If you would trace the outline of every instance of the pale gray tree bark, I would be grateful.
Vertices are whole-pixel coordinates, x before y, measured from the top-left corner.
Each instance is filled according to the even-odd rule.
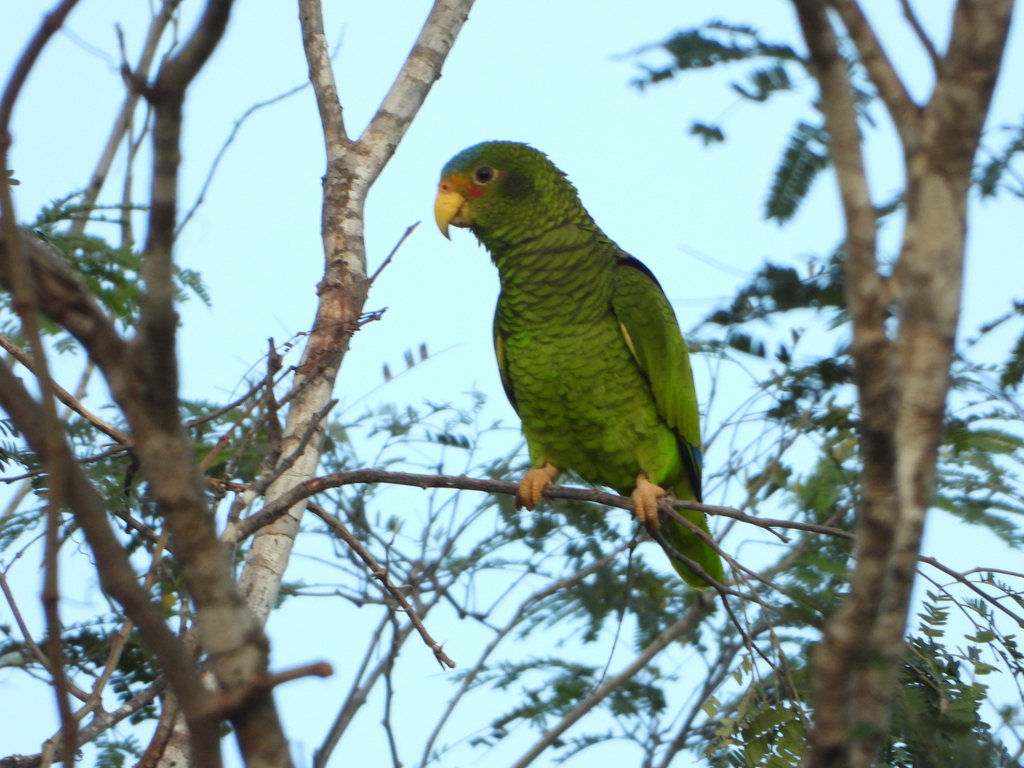
[[[323,129],[327,162],[324,187],[321,228],[325,261],[325,273],[319,285],[318,310],[292,387],[299,392],[290,405],[283,436],[281,456],[289,456],[312,427],[317,431],[300,458],[267,489],[266,504],[272,504],[296,486],[313,477],[320,458],[323,430],[313,424],[331,398],[336,377],[353,332],[357,332],[369,284],[363,235],[363,208],[370,188],[397,147],[435,81],[440,77],[442,65],[472,7],[472,0],[437,0],[393,85],[371,121],[356,141],[346,133],[324,32],[320,0],[298,0],[303,42]],[[305,508],[305,500],[294,505],[287,514],[258,532],[248,554],[239,584],[253,613],[265,622],[277,597]]]
[[[924,34],[909,3],[903,4],[910,23],[935,65],[936,86],[926,105],[914,104],[856,0],[793,0],[820,88],[823,110],[846,223],[845,257],[846,295],[853,326],[852,346],[861,417],[862,497],[858,512],[856,560],[849,597],[828,623],[813,665],[814,715],[810,763],[815,768],[860,768],[872,765],[887,728],[904,649],[903,639],[925,517],[931,502],[960,308],[963,259],[972,168],[1005,46],[1014,0],[960,0],[955,7],[950,40],[942,56]],[[906,223],[900,256],[892,275],[884,275],[877,258],[877,215],[869,193],[853,96],[846,63],[839,54],[836,24],[845,29],[893,121],[904,150]]]

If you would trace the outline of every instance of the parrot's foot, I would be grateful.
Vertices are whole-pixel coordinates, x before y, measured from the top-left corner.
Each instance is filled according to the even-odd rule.
[[[656,530],[660,527],[658,508],[658,501],[663,497],[668,495],[668,491],[650,481],[645,473],[641,472],[637,477],[636,486],[631,495],[634,506],[634,512],[639,522]]]
[[[560,470],[551,463],[546,463],[543,467],[529,469],[520,482],[517,494],[517,508],[524,506],[529,510],[533,510],[541,500],[544,490],[559,476]]]

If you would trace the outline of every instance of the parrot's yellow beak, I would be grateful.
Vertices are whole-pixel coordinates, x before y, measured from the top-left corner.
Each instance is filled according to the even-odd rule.
[[[468,227],[472,222],[468,201],[449,180],[445,179],[440,182],[434,206],[435,221],[442,234],[450,240],[449,225]]]

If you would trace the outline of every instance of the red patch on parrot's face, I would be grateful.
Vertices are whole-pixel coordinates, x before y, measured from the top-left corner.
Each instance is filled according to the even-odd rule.
[[[462,173],[455,173],[444,179],[443,183],[449,184],[466,197],[473,198],[481,198],[487,191],[489,185],[482,185],[474,182]],[[503,170],[495,169],[496,178],[504,178],[507,174]]]

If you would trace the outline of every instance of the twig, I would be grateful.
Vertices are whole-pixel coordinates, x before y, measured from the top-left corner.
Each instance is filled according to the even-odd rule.
[[[420,763],[420,768],[425,768],[430,758],[430,752],[445,723],[460,700],[469,689],[481,671],[487,659],[499,644],[520,622],[531,606],[556,593],[581,582],[586,578],[608,566],[623,551],[631,546],[632,542],[626,542],[588,566],[565,578],[557,581],[535,592],[520,603],[513,615],[504,626],[496,631],[495,635],[481,653],[473,667],[463,676],[459,689],[450,699],[444,712],[426,741]]]
[[[103,690],[116,670],[128,638],[134,626],[131,619],[126,619],[111,642],[111,646],[106,663],[102,672],[94,684],[91,695],[90,700],[100,704]],[[158,580],[162,558],[167,537],[167,533],[163,531],[156,542],[151,555],[151,563],[143,582],[142,588],[147,591],[151,590]]]
[[[54,383],[50,374],[39,326],[38,303],[27,260],[21,247],[10,184],[0,183],[1,236],[7,241],[9,253],[8,269],[12,284],[13,304],[31,348],[35,370],[42,395],[42,425],[47,448],[44,462],[51,482],[47,498],[47,520],[43,592],[42,599],[48,634],[45,644],[61,722],[62,738],[72,748],[64,760],[66,768],[73,768],[78,725],[72,714],[68,693],[69,683],[65,668],[58,604],[59,598],[58,563],[60,512],[63,502],[63,482],[71,454],[64,440],[54,401]],[[25,81],[50,37],[61,27],[77,0],[63,0],[45,17],[17,63],[0,99],[0,168],[8,169],[8,152],[11,142],[9,127],[14,105]]]
[[[388,265],[403,243],[418,226],[422,222],[416,222],[407,228],[399,240],[385,259],[368,280],[368,287],[372,286],[377,278]]]
[[[400,650],[399,638],[400,628],[394,608],[389,606],[389,615],[392,626],[392,646],[387,658],[387,665],[384,671],[385,692],[384,713],[382,723],[388,742],[393,768],[402,768],[391,722],[393,693],[392,676],[395,661]]]
[[[83,744],[88,743],[104,732],[153,702],[167,688],[164,678],[159,678],[112,712],[102,711],[96,714],[87,726],[83,727],[79,733],[79,742]],[[4,768],[37,768],[43,764],[44,753],[32,755],[7,757],[1,761]],[[50,747],[53,752],[49,759],[62,759],[62,749],[55,744]]]
[[[341,736],[357,710],[361,707],[382,671],[382,667],[379,663],[367,683],[361,687],[360,683],[373,657],[383,631],[392,620],[389,612],[383,619],[372,634],[361,663],[353,678],[351,687],[321,746],[315,749],[313,755],[313,768],[323,768]],[[413,628],[409,623],[403,630],[403,640]]]
[[[299,666],[279,673],[265,673],[254,678],[247,687],[217,695],[211,703],[210,713],[220,717],[227,718],[247,706],[255,697],[265,695],[281,684],[306,677],[318,677],[325,678],[333,675],[333,669],[328,662],[317,662],[312,664]]]
[[[139,91],[129,85],[123,104],[88,184],[82,195],[81,209],[89,211],[94,205],[104,184],[123,138],[128,129],[139,98]],[[164,0],[160,10],[151,20],[142,52],[131,79],[143,82],[148,76],[159,43],[165,29],[181,0]],[[71,234],[83,232],[88,221],[88,215],[73,217],[70,229]]]
[[[658,768],[669,768],[676,754],[684,748],[686,740],[694,721],[702,709],[704,703],[724,681],[729,675],[729,666],[739,649],[745,646],[738,643],[722,644],[716,663],[710,668],[700,692],[678,731],[676,736],[670,743],[663,756]],[[714,674],[710,674],[717,666],[718,672]]]
[[[635,676],[642,669],[659,653],[667,647],[678,637],[688,632],[700,622],[710,609],[712,601],[705,597],[700,597],[681,618],[665,630],[626,667],[617,675],[607,681],[580,703],[542,736],[527,753],[514,764],[512,768],[526,768],[548,747],[555,743],[563,733],[609,695]]]
[[[213,462],[217,457],[229,443],[232,435],[236,429],[240,426],[260,402],[259,398],[254,398],[242,411],[236,419],[227,430],[223,433],[215,444],[199,462],[196,469],[201,474],[205,474]],[[268,382],[264,382],[264,386],[273,386]]]
[[[50,660],[34,640],[27,625],[22,616],[6,578],[6,573],[0,570],[0,589],[4,594],[12,615],[24,639],[25,644],[31,653],[48,672],[52,673]],[[76,697],[83,701],[88,701],[88,694],[69,680],[69,689]]]
[[[116,441],[122,446],[127,447],[132,444],[131,439],[125,434],[86,409],[76,397],[54,382],[53,387],[55,396],[65,405],[99,430]],[[19,347],[5,335],[0,334],[0,348],[4,349],[31,373],[36,374],[35,367],[30,357]]]
[[[173,692],[168,692],[163,698],[161,712],[155,729],[150,741],[139,760],[134,768],[157,768],[174,732],[174,724],[179,714],[179,710]]]
[[[254,485],[254,490],[261,495],[271,483],[294,466],[295,462],[303,455],[311,441],[321,429],[321,423],[327,416],[337,403],[337,399],[331,399],[310,420],[297,445],[292,452],[277,464],[268,478],[258,480]]]
[[[175,232],[175,237],[179,236],[202,204],[220,163],[228,149],[235,139],[242,125],[252,114],[260,109],[277,103],[303,90],[309,86],[309,82],[307,81],[267,100],[251,105],[235,122],[227,138],[221,146],[211,165],[201,188],[195,200],[179,223]]]
[[[857,50],[863,64],[888,110],[908,152],[912,152],[917,147],[921,128],[922,110],[912,100],[903,83],[881,45],[870,24],[856,0],[829,0],[841,18],[846,29]]]
[[[64,0],[44,17],[39,29],[32,38],[16,65],[11,75],[0,103],[0,154],[6,154],[10,141],[8,130],[14,105],[27,78],[39,55],[51,37],[62,25],[67,16],[77,3],[77,0]]]
[[[300,501],[328,489],[352,484],[367,483],[384,483],[424,488],[443,488],[478,491],[495,494],[516,495],[519,485],[510,481],[488,480],[460,476],[428,475],[392,472],[375,469],[362,469],[345,472],[333,473],[314,478],[294,487],[288,494],[267,505],[257,513],[241,521],[234,535],[237,542],[243,540],[262,527],[271,523]],[[831,535],[853,540],[854,536],[851,532],[837,528],[809,523],[753,517],[732,508],[679,500],[667,501],[673,509],[697,510],[712,515],[727,517],[763,528],[787,528]],[[551,486],[544,490],[544,498],[589,501],[632,511],[632,501],[628,498],[597,490],[556,486]]]
[[[391,581],[388,572],[380,566],[374,558],[337,518],[331,515],[318,505],[310,503],[307,508],[329,526],[333,532],[347,544],[369,568],[371,575],[380,582],[399,606],[407,615],[428,648],[432,650],[440,665],[454,669],[457,664],[444,653],[441,646],[431,637],[414,608],[410,605],[401,591]]]
[[[998,600],[980,588],[973,582],[966,578],[966,574],[962,574],[949,567],[944,565],[934,558],[921,556],[918,561],[931,565],[967,587],[989,603],[1013,619],[1020,626],[1024,630],[1024,618],[1008,609]],[[973,571],[988,571],[993,569],[973,569]]]
[[[184,425],[188,428],[192,428],[214,420],[236,408],[254,396],[262,389],[268,385],[266,379],[262,379],[251,387],[245,394],[228,404],[210,412],[186,421]],[[278,384],[281,379],[279,378],[273,383]],[[287,375],[290,370],[281,375]]]
[[[928,54],[931,60],[937,75],[941,72],[942,60],[932,41],[923,28],[909,0],[900,0],[903,11],[906,18]]]

